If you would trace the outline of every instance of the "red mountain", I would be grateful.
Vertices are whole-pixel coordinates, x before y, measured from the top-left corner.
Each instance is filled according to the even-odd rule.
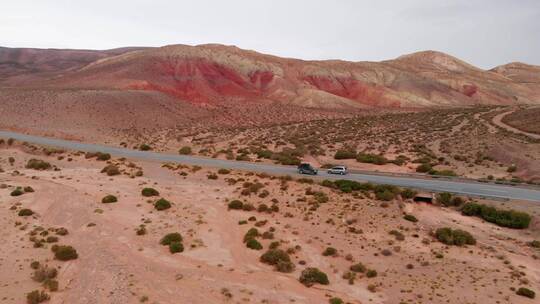
[[[446,54],[430,51],[403,56],[393,60],[380,62],[310,61],[282,58],[222,45],[205,45],[195,46],[173,45],[159,48],[135,49],[122,49],[106,51],[28,50],[0,49],[0,86],[37,87],[83,89],[102,89],[157,91],[192,103],[210,105],[264,101],[275,101],[307,107],[324,108],[401,107],[424,107],[461,106],[475,104],[495,104],[540,103],[540,78],[537,73],[539,67],[513,65],[511,75],[506,71],[510,69],[501,67],[488,71],[477,68]],[[513,77],[520,71],[528,77]]]

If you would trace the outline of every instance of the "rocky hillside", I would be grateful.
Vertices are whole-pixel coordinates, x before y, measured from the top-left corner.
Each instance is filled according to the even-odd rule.
[[[415,53],[384,62],[308,61],[271,56],[230,46],[216,45],[203,45],[197,46],[173,45],[159,48],[139,49],[125,49],[93,53],[89,51],[71,51],[69,55],[49,56],[45,63],[39,60],[24,62],[24,67],[14,78],[26,75],[25,71],[32,71],[32,65],[37,65],[48,77],[34,78],[19,84],[44,87],[82,89],[106,89],[158,91],[182,100],[197,104],[214,105],[226,103],[274,101],[314,108],[351,108],[380,107],[405,108],[459,106],[478,104],[497,104],[540,103],[540,78],[537,67],[522,65],[503,66],[489,71],[480,69],[446,54],[430,51]],[[5,65],[5,56],[0,56],[0,66]],[[6,79],[5,71],[0,70],[0,79]],[[15,83],[12,76],[3,83]]]

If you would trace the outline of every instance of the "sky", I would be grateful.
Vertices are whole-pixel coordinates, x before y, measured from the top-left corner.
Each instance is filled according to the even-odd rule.
[[[94,0],[90,1],[66,0],[3,0],[0,11],[0,46],[14,47],[104,49],[131,46],[161,46],[171,44],[189,44],[220,43],[280,56],[313,60],[318,59],[339,59],[355,61],[380,61],[423,50],[438,50],[457,57],[479,67],[488,69],[503,64],[516,61],[540,65],[540,0],[332,0],[273,0],[269,1],[255,0],[195,0],[191,1],[177,0]]]

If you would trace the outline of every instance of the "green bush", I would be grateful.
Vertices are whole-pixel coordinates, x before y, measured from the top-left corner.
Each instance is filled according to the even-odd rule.
[[[536,240],[534,240],[530,242],[527,244],[531,247],[536,248],[540,248],[540,241]]]
[[[50,297],[45,291],[41,291],[35,290],[27,294],[27,303],[30,304],[37,304],[48,301],[50,298]]]
[[[246,233],[244,237],[243,242],[245,243],[252,239],[254,239],[260,236],[260,234],[257,228],[250,228]]]
[[[166,235],[160,240],[160,244],[165,246],[168,245],[169,245],[174,242],[180,242],[180,244],[183,240],[182,235],[179,233],[170,233]]]
[[[410,214],[406,214],[403,218],[408,221],[413,222],[418,222],[418,220],[415,216]]]
[[[165,210],[171,208],[171,203],[167,200],[163,198],[161,198],[154,203],[154,208],[159,211]]]
[[[344,304],[344,301],[340,298],[335,297],[330,299],[329,300],[329,304]]]
[[[333,256],[337,255],[337,250],[335,248],[331,247],[327,247],[323,252],[322,255],[325,256]]]
[[[445,206],[451,206],[452,194],[447,192],[444,192],[442,193],[437,194],[436,199],[437,202]]]
[[[423,173],[427,173],[433,170],[431,165],[427,163],[423,163],[416,168],[416,172]]]
[[[435,235],[438,240],[443,243],[447,245],[454,245],[459,246],[468,245],[472,245],[476,244],[476,240],[469,232],[458,229],[454,230],[447,227],[437,229]]]
[[[218,170],[218,174],[225,175],[230,174],[231,172],[230,170],[226,169],[222,169],[224,168]]]
[[[307,267],[309,268],[304,269],[301,274],[299,280],[301,283],[308,287],[309,287],[317,283],[323,285],[328,285],[329,281],[327,275],[323,272],[321,271],[317,268],[311,267]]]
[[[263,246],[254,238],[250,238],[246,243],[246,247],[255,250],[262,250],[263,248]]]
[[[155,189],[153,188],[143,188],[141,192],[142,196],[146,197],[159,196],[160,193]]]
[[[517,229],[524,229],[528,227],[532,219],[530,215],[526,213],[513,210],[499,210],[494,207],[481,204],[473,203],[466,203],[461,210],[463,215],[470,216],[476,216],[481,218],[489,222],[494,223],[499,226]]]
[[[264,253],[260,258],[260,262],[271,265],[275,265],[279,262],[291,262],[289,255],[284,251],[280,249],[270,249]]]
[[[185,146],[180,149],[179,150],[179,154],[184,155],[190,155],[192,154],[192,150],[191,147],[187,146]]]
[[[42,170],[47,170],[51,168],[52,167],[51,164],[45,161],[37,159],[31,159],[27,162],[26,167],[27,169]]]
[[[169,245],[169,249],[170,253],[174,254],[175,253],[180,253],[184,251],[184,247],[181,241],[172,241]]]
[[[228,209],[239,210],[243,209],[244,205],[240,200],[234,200],[228,203]]]
[[[55,246],[52,248],[54,252],[55,256],[56,259],[62,261],[66,261],[78,258],[78,254],[76,250],[71,246],[65,246],[61,245],[59,246]]]
[[[349,159],[354,159],[357,157],[357,153],[355,151],[343,149],[341,149],[337,151],[334,156],[334,159],[338,160]]]
[[[516,292],[517,295],[523,296],[528,298],[533,299],[535,298],[535,292],[527,288],[523,287],[520,287]]]
[[[369,269],[366,273],[366,277],[368,278],[372,278],[377,276],[377,271],[375,270],[370,269],[370,271]]]
[[[275,269],[279,272],[286,273],[290,273],[294,271],[295,267],[294,263],[285,261],[277,261],[279,262],[275,265]]]
[[[148,151],[152,150],[152,147],[147,144],[142,144],[139,146],[139,150],[144,151]]]
[[[115,176],[120,174],[120,171],[118,167],[114,165],[106,165],[101,171],[101,173],[105,173],[106,174],[109,176]]]
[[[108,195],[104,197],[103,197],[101,202],[104,204],[113,203],[117,202],[118,200],[116,196],[112,195]]]
[[[25,209],[22,209],[18,212],[18,216],[30,216],[34,214],[34,213],[31,209],[23,208]]]
[[[417,192],[411,189],[407,188],[406,188],[402,190],[400,194],[403,199],[410,199],[414,198],[417,194]]]
[[[378,165],[383,165],[387,163],[388,161],[385,157],[380,155],[363,153],[359,153],[356,158],[357,161],[363,163],[370,163]]]
[[[367,270],[365,266],[361,263],[358,263],[351,265],[349,269],[351,270],[350,271],[358,273],[363,273]]]
[[[23,191],[26,193],[31,193],[35,192],[33,188],[29,186],[27,186],[23,188]]]
[[[10,195],[13,196],[20,196],[24,194],[24,193],[21,188],[17,188],[11,192]]]
[[[96,155],[97,156],[97,160],[102,161],[107,161],[111,159],[111,155],[108,153],[97,152]]]

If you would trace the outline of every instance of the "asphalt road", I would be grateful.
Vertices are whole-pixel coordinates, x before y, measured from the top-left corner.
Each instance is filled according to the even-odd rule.
[[[117,157],[164,162],[175,162],[185,164],[259,172],[263,172],[274,175],[297,175],[295,167],[278,165],[215,159],[191,156],[169,154],[147,151],[141,151],[94,144],[28,135],[7,131],[0,131],[0,138],[13,138],[17,140],[37,144],[87,152],[95,152],[99,151],[109,153]],[[360,174],[352,173],[345,176],[346,179],[358,181],[407,187],[436,192],[449,192],[458,194],[493,198],[526,200],[540,202],[540,190],[531,188],[512,186],[488,184],[476,182],[453,181],[437,179],[389,176],[378,174]],[[320,170],[318,177],[332,179],[341,179],[345,177],[327,174],[324,170]]]

